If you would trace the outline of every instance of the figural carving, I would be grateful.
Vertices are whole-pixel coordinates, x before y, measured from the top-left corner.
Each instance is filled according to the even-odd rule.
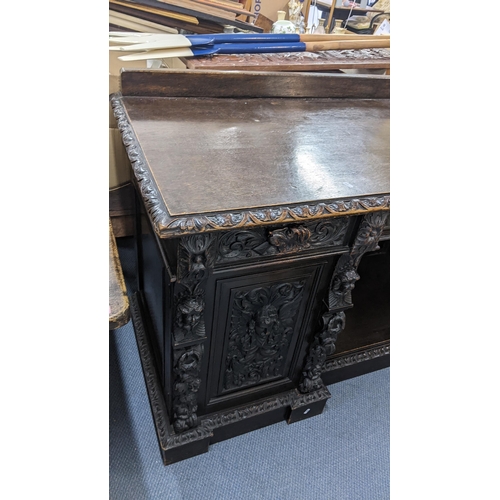
[[[205,326],[204,311],[205,307],[204,288],[213,259],[213,254],[212,250],[213,238],[209,233],[199,235],[189,235],[181,239],[179,244],[177,273],[178,277],[177,291],[174,298],[174,317],[173,334],[175,344],[184,343],[180,346],[174,345],[173,416],[173,427],[176,432],[182,432],[197,425],[197,405],[196,400],[200,382],[200,373],[201,361],[204,349],[202,344],[193,345],[186,347],[185,342],[199,342],[205,338]]]
[[[332,281],[329,297],[329,309],[352,306],[352,300],[351,293],[359,276],[356,271],[362,256],[368,251],[373,251],[378,249],[378,242],[382,234],[389,212],[375,212],[365,215],[358,230],[354,243],[349,253],[341,256],[337,264],[335,272]]]
[[[267,287],[259,287],[246,292],[237,292],[232,307],[231,325],[225,362],[224,382],[223,389],[227,390],[256,384],[275,377],[282,375],[290,342],[293,334],[304,287],[304,280],[298,282],[277,284]]]
[[[182,238],[179,244],[177,274],[178,287],[181,290],[176,293],[174,301],[175,318],[174,329],[174,338],[176,343],[187,340],[194,340],[205,337],[205,327],[203,314],[205,306],[204,291],[204,284],[214,260],[212,247],[214,240],[213,236],[209,234],[191,235]]]
[[[174,420],[173,425],[175,432],[181,432],[196,426],[198,421],[196,413],[197,409],[197,394],[201,383],[200,374],[201,360],[203,352],[203,345],[199,345],[188,348],[174,351],[174,376],[173,387],[174,393],[173,404]]]

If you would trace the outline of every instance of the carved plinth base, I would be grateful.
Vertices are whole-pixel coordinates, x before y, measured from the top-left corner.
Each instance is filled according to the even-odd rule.
[[[330,393],[326,387],[322,387],[314,392],[297,397],[291,405],[290,412],[286,422],[290,424],[315,416],[321,414],[326,404],[327,399],[331,397]]]
[[[321,377],[326,386],[354,377],[366,374],[378,370],[386,368],[390,366],[390,340],[375,345],[369,346],[350,352],[344,354],[340,354],[331,359],[327,359],[322,372]]]
[[[304,395],[296,389],[291,390],[230,409],[212,413],[208,415],[200,416],[198,426],[183,432],[176,433],[170,422],[149,338],[147,328],[147,318],[140,293],[136,293],[130,300],[131,314],[148,395],[163,462],[167,465],[207,452],[211,443],[215,443],[284,420],[291,423],[318,415],[322,412],[327,401],[331,396],[327,388],[323,385],[316,390]]]

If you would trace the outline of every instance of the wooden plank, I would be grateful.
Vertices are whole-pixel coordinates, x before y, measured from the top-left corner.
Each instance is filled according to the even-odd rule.
[[[112,4],[112,10],[135,16],[153,22],[155,22],[179,29],[184,29],[188,31],[200,34],[223,33],[223,24],[210,21],[192,16],[188,16],[196,21],[196,23],[185,22],[179,19],[171,19],[167,17],[163,17],[159,15],[141,10],[137,10],[127,4],[128,5],[122,5]]]
[[[244,10],[243,8],[239,9],[233,7],[220,4],[218,4],[210,0],[192,0],[192,2],[201,4],[202,5],[213,5],[217,7],[219,9],[238,14],[244,14],[247,16],[255,17],[256,15],[249,11]]]
[[[135,0],[135,3],[142,5],[150,6],[156,8],[164,8],[167,10],[184,14],[192,15],[196,17],[200,20],[202,19],[213,22],[237,27],[241,29],[258,33],[263,31],[262,29],[251,24],[236,20],[234,15],[233,20],[216,15],[214,15],[191,9],[191,5],[197,5],[192,2],[188,4],[187,2],[177,2],[178,4],[182,4],[182,7],[169,3],[153,0]]]
[[[122,269],[111,221],[109,221],[109,330],[116,329],[128,323],[130,316],[129,305],[125,282]]]
[[[245,0],[244,6],[244,10],[247,11],[251,11],[252,1],[253,0]],[[236,17],[237,20],[246,21],[248,21],[248,16],[242,15],[240,15]],[[258,17],[258,14],[255,16]],[[242,5],[244,4],[239,4]]]
[[[162,3],[171,7],[173,6],[191,10],[194,13],[198,12],[199,13],[211,15],[217,17],[221,19],[234,20],[236,16],[234,13],[230,13],[226,11],[223,11],[217,7],[213,6],[207,6],[196,3],[190,0],[158,0]]]
[[[244,8],[243,4],[240,3],[236,1],[224,0],[206,0],[210,3],[218,5],[223,5],[228,7],[232,7],[234,9],[242,9]]]
[[[132,9],[151,13],[159,16],[172,18],[173,19],[177,19],[195,24],[199,24],[197,18],[193,16],[190,16],[168,11],[163,9],[159,9],[151,7],[138,5],[130,2],[125,2],[118,0],[109,0],[110,4],[123,6]]]
[[[390,99],[390,77],[383,75],[351,75],[337,74],[333,75],[295,72],[283,73],[270,72],[244,71],[173,70],[124,70],[121,74],[121,87],[123,96],[202,97],[208,95],[215,97],[236,97],[240,98],[263,97],[306,97]]]
[[[147,25],[143,24],[135,20],[127,19],[121,17],[115,16],[110,10],[109,17],[109,23],[123,27],[137,32],[160,33],[169,33],[172,28],[167,27],[162,25],[158,25],[158,27],[153,26],[154,22]]]
[[[164,25],[137,18],[132,16],[111,10],[109,10],[109,22],[116,24],[142,32],[167,33],[177,34],[179,30]]]
[[[113,11],[113,15],[120,13],[128,15],[135,18],[136,22],[146,21],[176,29],[176,30],[188,27],[192,30],[197,29],[194,27],[200,24],[197,18],[190,16],[186,16],[189,20],[180,19],[185,16],[179,15],[179,18],[173,17],[162,16],[142,11],[131,9],[121,5],[114,4],[110,7],[110,11]],[[178,15],[174,13],[174,15]]]

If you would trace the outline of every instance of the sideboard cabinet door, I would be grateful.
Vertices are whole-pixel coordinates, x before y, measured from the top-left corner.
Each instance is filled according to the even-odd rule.
[[[308,337],[314,333],[322,300],[326,295],[328,280],[338,256],[323,257],[297,259],[269,265],[250,266],[232,270],[215,271],[206,288],[214,301],[207,301],[208,310],[212,312],[210,334],[210,354],[208,358],[207,384],[204,391],[205,401],[200,403],[200,414],[212,412],[297,387],[306,351]]]

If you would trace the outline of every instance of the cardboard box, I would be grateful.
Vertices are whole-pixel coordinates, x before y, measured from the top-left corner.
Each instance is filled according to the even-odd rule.
[[[256,15],[261,14],[266,17],[273,21],[277,21],[277,11],[282,10],[287,12],[286,19],[288,19],[288,1],[282,0],[252,0],[252,4],[251,11]]]

